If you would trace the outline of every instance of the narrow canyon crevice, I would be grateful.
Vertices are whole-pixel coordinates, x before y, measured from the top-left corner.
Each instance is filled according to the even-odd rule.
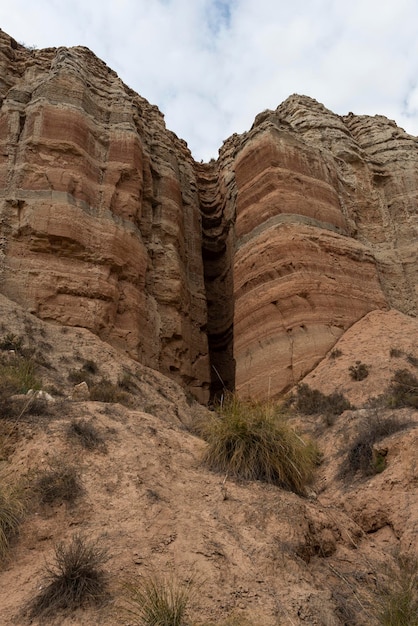
[[[226,197],[225,192],[221,187],[218,164],[211,163],[207,164],[196,164],[196,176],[198,184],[200,209],[202,217],[202,254],[207,305],[207,332],[209,352],[211,386],[210,395],[211,400],[216,399],[225,390],[235,390],[235,363],[233,355],[233,333],[234,311],[233,280],[233,237],[232,220],[228,220],[225,214]]]
[[[338,116],[314,99],[294,94],[274,110],[260,113],[249,131],[229,137],[220,148],[218,160],[196,164],[185,142],[167,129],[162,112],[124,84],[115,73],[86,48],[78,47],[29,51],[0,30],[0,63],[4,71],[0,91],[0,292],[39,317],[67,326],[82,326],[146,366],[158,370],[186,388],[203,404],[219,396],[225,388],[254,399],[274,398],[299,381],[321,361],[342,334],[370,311],[391,307],[415,317],[418,309],[417,229],[418,165],[417,141],[384,116]]]

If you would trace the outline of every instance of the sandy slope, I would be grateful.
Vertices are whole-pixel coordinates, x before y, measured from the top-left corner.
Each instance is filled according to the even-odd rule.
[[[43,382],[69,395],[68,372],[90,358],[99,365],[100,373],[116,381],[123,371],[131,371],[135,382],[130,407],[93,401],[75,402],[64,396],[55,403],[51,416],[29,417],[17,425],[19,437],[2,461],[2,473],[11,483],[44,467],[53,459],[78,465],[85,491],[75,506],[33,504],[1,574],[0,597],[0,623],[5,626],[27,623],[20,612],[41,585],[40,569],[52,559],[56,541],[69,541],[75,532],[97,540],[110,551],[107,565],[112,599],[101,609],[87,609],[73,615],[57,616],[57,623],[64,626],[134,624],[134,620],[123,611],[124,584],[154,572],[170,574],[184,582],[195,580],[189,615],[194,625],[212,621],[221,624],[230,613],[247,617],[252,625],[303,624],[332,626],[342,624],[375,624],[376,590],[387,580],[388,566],[394,562],[391,553],[398,547],[411,551],[417,545],[418,515],[416,484],[418,413],[404,408],[399,414],[415,423],[379,444],[387,448],[388,468],[382,473],[364,480],[356,477],[348,483],[336,477],[348,446],[371,408],[347,412],[327,427],[321,417],[303,419],[306,429],[317,436],[324,458],[310,496],[303,498],[262,483],[242,483],[208,472],[200,462],[205,443],[188,429],[193,422],[209,418],[209,412],[186,398],[179,386],[154,371],[139,366],[83,329],[63,329],[43,323],[0,297],[3,331],[24,334],[27,342],[40,346],[44,357]],[[371,379],[383,366],[388,376],[400,364],[389,357],[390,347],[399,347],[410,354],[417,346],[403,342],[408,328],[392,313],[377,313],[358,323],[340,340],[341,358],[325,359],[310,376],[309,382],[327,391],[332,377],[333,385],[364,404],[364,397],[380,393],[382,377]],[[65,433],[70,419],[89,419],[105,437],[107,451],[87,451]],[[354,358],[367,361],[371,366],[370,378],[360,382],[346,381],[348,367]],[[373,336],[374,354],[364,352]],[[378,340],[378,328],[385,328],[385,340]]]

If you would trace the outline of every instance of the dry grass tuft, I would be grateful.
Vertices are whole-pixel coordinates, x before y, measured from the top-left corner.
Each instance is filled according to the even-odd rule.
[[[106,449],[106,444],[102,435],[92,422],[84,419],[76,420],[77,419],[72,419],[67,428],[67,436],[71,439],[75,440],[81,444],[86,450],[99,450],[105,453]]]
[[[6,481],[2,477],[0,484],[0,560],[3,560],[6,555],[9,548],[10,539],[17,533],[25,508],[21,495],[18,490],[13,489],[6,485]]]
[[[356,364],[349,367],[350,377],[355,381],[361,381],[368,377],[370,369],[370,366],[365,364],[360,361],[356,361]]]
[[[396,371],[392,380],[389,392],[390,396],[389,399],[389,403],[392,408],[397,408],[411,406],[409,407],[418,408],[418,378],[406,369],[401,369]]]
[[[250,480],[260,480],[278,485],[302,495],[313,476],[314,468],[318,460],[318,451],[312,443],[305,442],[286,421],[278,408],[272,404],[241,401],[235,397],[230,397],[220,409],[218,417],[209,424],[206,436],[208,447],[204,456],[204,462],[212,469],[239,478]]]
[[[360,428],[358,435],[349,449],[346,460],[341,467],[339,473],[339,479],[353,478],[358,473],[363,476],[368,476],[382,472],[386,466],[386,460],[384,456],[374,451],[374,445],[384,438],[402,430],[408,427],[409,423],[405,421],[400,420],[393,416],[381,419],[376,413],[363,422]]]
[[[0,350],[20,352],[22,350],[23,342],[23,337],[16,335],[12,333],[7,333],[0,341]]]
[[[94,375],[98,373],[99,372],[99,368],[96,362],[90,359],[89,359],[85,361],[82,367],[82,370],[89,373],[89,374]]]
[[[122,390],[121,390],[119,386],[115,385],[106,379],[103,378],[90,388],[90,398],[94,401],[99,401],[107,403],[118,403],[126,405],[129,405],[130,401],[129,394]]]
[[[390,584],[381,590],[381,599],[379,607],[379,624],[382,626],[418,626],[418,564],[415,559],[407,557],[398,557],[398,570],[392,570],[390,578]]]
[[[295,408],[301,413],[307,415],[313,415],[322,413],[327,416],[337,416],[345,411],[355,409],[341,393],[335,393],[327,395],[316,389],[311,388],[305,383],[301,383],[297,388],[294,400]]]
[[[55,549],[55,556],[53,564],[46,567],[40,593],[32,601],[29,610],[30,617],[48,619],[56,616],[57,611],[71,611],[91,605],[101,605],[107,596],[107,577],[102,567],[107,560],[107,552],[95,543],[89,543],[81,535],[75,535],[68,546],[60,542]]]
[[[0,391],[10,395],[15,394],[25,393],[30,389],[39,389],[41,385],[35,374],[35,365],[33,359],[22,356],[15,356],[7,360],[0,361]]]
[[[35,481],[34,490],[42,504],[52,504],[64,502],[68,504],[73,504],[83,491],[78,469],[74,466],[70,464],[64,459],[56,459],[50,462],[49,467],[39,473]]]
[[[186,612],[190,597],[193,583],[181,584],[172,577],[168,578],[156,576],[153,576],[142,579],[138,586],[130,585],[126,587],[129,595],[129,607],[128,611],[131,617],[135,618],[135,624],[139,626],[186,626]]]

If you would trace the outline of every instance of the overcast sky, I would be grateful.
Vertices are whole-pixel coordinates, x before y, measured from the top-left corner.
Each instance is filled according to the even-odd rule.
[[[217,0],[0,0],[0,27],[20,42],[38,47],[85,45],[118,72],[122,80],[164,113],[168,128],[187,141],[195,158],[207,160],[216,156],[223,141],[233,133],[248,130],[256,114],[267,108],[274,109],[292,93],[309,95],[337,113],[382,114],[391,118],[411,134],[418,135],[418,0]]]

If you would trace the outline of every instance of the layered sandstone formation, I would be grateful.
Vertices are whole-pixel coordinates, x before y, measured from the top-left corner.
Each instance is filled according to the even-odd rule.
[[[381,117],[338,116],[308,97],[292,96],[275,111],[267,111],[257,117],[250,132],[227,143],[223,150],[234,150],[236,194],[236,250],[234,264],[236,382],[242,395],[266,397],[294,384],[318,362],[347,328],[373,309],[392,307],[415,316],[418,310],[417,200],[418,196],[418,140],[406,134],[388,119]]]
[[[161,113],[122,83],[110,69],[85,48],[28,50],[0,31],[0,172],[1,228],[0,253],[1,291],[41,318],[66,325],[85,327],[146,365],[166,373],[190,389],[201,401],[226,387],[252,397],[273,397],[299,380],[318,363],[348,327],[374,309],[394,308],[412,316],[418,313],[417,214],[418,184],[418,143],[384,117],[337,116],[311,98],[293,95],[275,110],[258,115],[250,132],[230,137],[221,148],[217,162],[195,164],[185,142],[166,129]]]
[[[206,304],[201,249],[201,231],[198,195],[191,156],[184,142],[165,129],[163,114],[125,86],[109,68],[85,48],[28,51],[2,32],[1,37],[1,82],[0,136],[1,148],[0,179],[3,267],[1,291],[42,318],[68,325],[85,327],[147,365],[170,375],[189,387],[203,401],[208,399],[209,366],[206,330]]]

